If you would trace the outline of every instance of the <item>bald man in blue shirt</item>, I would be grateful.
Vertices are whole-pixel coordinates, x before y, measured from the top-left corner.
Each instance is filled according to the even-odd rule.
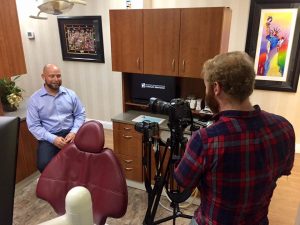
[[[27,115],[26,119],[29,131],[39,140],[37,155],[37,165],[40,172],[42,172],[47,165],[51,160],[59,151],[62,148],[67,144],[73,141],[76,133],[85,120],[85,110],[75,92],[62,86],[61,70],[55,64],[48,64],[44,66],[42,77],[44,81],[44,85],[30,97],[27,110]]]

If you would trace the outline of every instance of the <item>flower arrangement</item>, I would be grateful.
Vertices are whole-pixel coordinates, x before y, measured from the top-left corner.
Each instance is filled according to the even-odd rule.
[[[15,80],[19,78],[21,76],[18,76],[11,80],[10,78],[4,78],[0,79],[0,96],[3,107],[5,111],[11,111],[16,110],[19,106],[19,105],[23,98],[22,97],[22,89],[17,86],[16,87]],[[7,106],[8,106],[13,110],[6,110]]]

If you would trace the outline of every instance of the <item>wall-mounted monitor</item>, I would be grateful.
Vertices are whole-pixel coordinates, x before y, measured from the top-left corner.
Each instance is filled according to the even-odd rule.
[[[163,76],[153,75],[133,74],[129,76],[129,87],[131,100],[135,103],[147,104],[152,96],[168,102],[172,99],[176,97],[176,77]]]

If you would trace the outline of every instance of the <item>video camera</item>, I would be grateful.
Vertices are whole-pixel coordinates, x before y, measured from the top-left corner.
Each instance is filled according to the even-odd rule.
[[[135,126],[135,130],[138,132],[143,133],[144,137],[145,140],[145,138],[148,139],[150,137],[159,136],[159,127],[158,123],[154,122],[151,122],[146,120],[146,121],[136,123]]]
[[[186,127],[193,124],[193,119],[191,110],[188,102],[183,100],[179,98],[173,99],[169,102],[166,102],[154,97],[151,97],[148,105],[151,112],[154,113],[164,114],[169,116],[168,126],[171,131],[175,131],[174,130],[183,132]],[[139,122],[135,124],[135,130],[143,134],[148,138],[152,136],[159,136],[159,127],[157,123],[148,121],[142,121],[144,122]],[[196,127],[197,130],[200,127]],[[193,127],[195,126],[190,126]]]
[[[185,128],[192,123],[193,119],[192,117],[192,113],[188,102],[183,100],[179,98],[173,99],[169,102],[166,102],[156,98],[152,97],[149,102],[149,107],[151,111],[151,112],[156,113],[165,114],[169,116],[169,123],[171,126],[176,123],[180,123],[181,126]]]

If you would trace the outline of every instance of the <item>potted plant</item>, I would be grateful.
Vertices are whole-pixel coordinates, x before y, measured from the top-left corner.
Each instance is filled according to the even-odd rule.
[[[16,87],[15,80],[19,78],[21,76],[16,76],[15,78],[11,80],[10,78],[4,78],[0,79],[0,98],[3,106],[3,110],[8,112],[12,111],[16,111],[19,106],[19,105],[23,98],[22,97],[22,89],[17,86]]]

